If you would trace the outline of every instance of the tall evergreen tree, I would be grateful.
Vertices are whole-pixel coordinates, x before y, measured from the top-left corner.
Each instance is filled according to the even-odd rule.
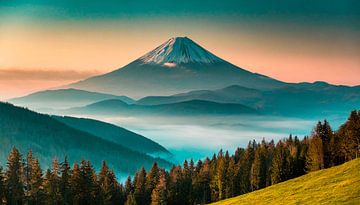
[[[202,164],[200,160],[198,163],[197,168],[198,169],[200,170],[195,173],[197,173],[193,180],[193,199],[194,197],[193,203],[196,204],[204,204],[210,202],[211,197],[210,184],[211,179],[210,172],[210,161],[207,157]]]
[[[46,190],[47,196],[47,204],[58,205],[62,204],[62,201],[60,189],[60,175],[59,177],[60,171],[60,167],[59,163],[57,159],[54,159],[52,165],[52,169],[47,171],[45,175],[45,179],[44,188]]]
[[[22,158],[18,150],[14,147],[11,152],[9,156],[8,155],[7,169],[5,173],[5,182],[6,196],[6,200],[7,204],[12,205],[22,205],[24,200],[24,184],[22,180],[23,173]]]
[[[30,187],[28,195],[28,204],[31,205],[39,205],[44,204],[45,194],[43,186],[43,174],[38,159],[34,159],[31,166],[31,176],[29,186]]]
[[[314,171],[319,170],[324,168],[324,156],[322,139],[321,138],[317,136],[312,136],[314,137],[310,138],[309,147],[307,155],[306,167],[308,171]]]
[[[167,186],[166,175],[165,171],[162,171],[159,177],[159,181],[156,186],[154,190],[152,191],[151,200],[151,205],[167,205],[168,203],[168,193]]]
[[[182,175],[181,179],[181,183],[180,188],[181,188],[180,193],[182,200],[183,201],[187,204],[190,203],[191,195],[192,190],[191,192],[192,179],[191,174],[192,176],[192,171],[187,160],[185,160],[183,164]]]
[[[159,180],[159,171],[160,171],[157,163],[155,162],[154,162],[150,170],[147,174],[146,179],[146,201],[151,201],[151,198],[152,192],[156,186]]]
[[[82,177],[80,172],[80,168],[78,163],[74,163],[70,180],[71,188],[73,203],[75,205],[81,205],[83,204],[82,200],[83,198],[82,181]]]
[[[146,194],[146,172],[144,167],[143,166],[137,176],[136,180],[136,184],[133,186],[135,186],[134,190],[134,194],[135,200],[137,204],[144,204],[144,205],[149,203],[149,201],[147,201]]]
[[[24,163],[23,173],[24,191],[24,203],[27,204],[32,204],[31,199],[30,201],[31,185],[31,179],[33,162],[34,160],[32,150],[29,150],[26,159]]]
[[[120,186],[116,180],[115,174],[111,171],[109,169],[105,161],[103,161],[101,170],[100,171],[98,175],[98,179],[101,190],[101,200],[102,204],[107,205],[117,204],[124,203],[122,199]]]
[[[72,204],[72,200],[71,183],[71,169],[66,156],[61,166],[60,170],[61,174],[60,181],[59,183],[62,201],[62,204],[64,205],[68,205]]]
[[[353,110],[350,115],[347,121],[347,122],[342,125],[337,133],[337,135],[339,138],[340,147],[343,157],[343,161],[346,161],[360,157],[360,109],[359,111]]]
[[[130,176],[128,176],[126,181],[125,184],[125,195],[128,196],[132,193],[133,193],[134,189],[134,187]]]
[[[169,188],[169,204],[179,205],[183,204],[187,204],[186,203],[182,197],[182,192],[181,194],[182,187],[181,189],[182,181],[182,170],[180,166],[179,165],[177,166],[173,166],[170,171],[170,180],[168,190]]]

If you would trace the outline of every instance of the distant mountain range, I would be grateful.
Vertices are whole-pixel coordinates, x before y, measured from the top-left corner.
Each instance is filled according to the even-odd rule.
[[[33,93],[29,95],[21,97],[10,99],[9,102],[13,103],[19,106],[25,106],[34,109],[38,110],[45,109],[64,109],[73,107],[82,106],[92,103],[104,100],[111,99],[119,99],[127,103],[131,103],[135,101],[128,97],[124,96],[120,96],[102,93],[88,91],[75,89],[60,89],[58,90],[47,90]]]
[[[152,95],[170,95],[182,92],[201,89],[217,89],[232,85],[240,85],[246,87],[267,90],[283,86],[288,84],[260,74],[253,73],[238,67],[214,55],[187,37],[177,37],[170,39],[155,49],[127,65],[119,69],[106,74],[93,77],[72,84],[64,87],[70,88],[74,88],[109,93],[117,95],[124,95],[132,97],[142,97]]]
[[[24,154],[31,149],[36,157],[45,165],[51,165],[51,161],[55,157],[62,161],[66,155],[72,163],[83,158],[91,160],[96,167],[100,166],[102,160],[106,160],[117,172],[132,173],[143,166],[149,168],[155,160],[164,167],[168,167],[172,164],[162,159],[152,157],[147,154],[158,153],[170,154],[165,148],[154,142],[141,136],[126,130],[109,124],[87,119],[83,119],[43,115],[32,111],[5,103],[0,103],[0,161],[5,162],[8,154],[14,145]]]
[[[66,110],[65,109],[65,113],[72,114],[92,114],[115,115],[160,115],[183,116],[208,115],[250,115],[259,114],[256,110],[246,106],[240,104],[224,103],[220,103],[208,101],[200,100],[193,100],[181,102],[165,104],[151,105],[146,105],[128,104],[120,100],[113,99],[115,100],[108,100],[102,101],[95,103],[82,107],[74,108]]]
[[[177,103],[192,100],[202,100],[220,103],[225,103],[242,104],[257,110],[264,114],[289,116],[306,117],[310,116],[315,117],[316,115],[325,116],[331,114],[346,113],[353,109],[358,109],[360,106],[360,86],[353,87],[343,86],[336,86],[321,82],[317,82],[312,84],[308,84],[304,83],[297,86],[287,86],[280,88],[265,91],[236,85],[227,87],[222,89],[212,90],[201,90],[168,96],[151,96],[140,99],[136,103],[140,105],[155,105]]]

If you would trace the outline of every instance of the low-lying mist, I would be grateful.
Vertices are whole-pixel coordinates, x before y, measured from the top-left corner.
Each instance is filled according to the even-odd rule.
[[[263,139],[268,140],[274,139],[276,143],[280,139],[287,137],[291,134],[300,138],[310,134],[317,121],[323,119],[307,119],[289,118],[270,116],[229,116],[225,117],[213,116],[180,117],[176,116],[166,117],[143,117],[121,117],[93,115],[82,116],[83,117],[93,118],[112,123],[138,133],[159,143],[165,147],[174,154],[174,159],[171,160],[176,163],[180,163],[185,159],[192,159],[197,160],[206,157],[210,157],[221,149],[229,150],[232,154],[237,147],[246,147],[249,141],[254,139],[259,142]],[[330,122],[335,121],[334,125],[338,126],[340,120],[334,117]]]

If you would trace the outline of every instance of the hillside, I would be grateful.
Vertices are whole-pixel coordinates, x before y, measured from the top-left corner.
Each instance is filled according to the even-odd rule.
[[[79,106],[83,106],[92,103],[103,100],[112,99],[119,99],[127,103],[131,103],[135,101],[128,97],[124,96],[120,96],[103,93],[86,91],[77,89],[60,89],[58,90],[47,90],[33,93],[26,96],[10,99],[9,102],[20,106],[24,106],[29,108],[38,110],[41,109],[43,110],[48,109],[62,109]]]
[[[212,205],[264,204],[360,204],[360,159],[355,159],[342,165],[323,170],[312,172],[303,176],[281,183],[250,193],[214,203]]]
[[[145,154],[135,151],[123,146],[69,126],[47,115],[40,114],[29,110],[4,103],[0,103],[0,161],[5,162],[12,147],[15,146],[23,153],[27,153],[30,148],[43,165],[49,166],[53,158],[55,157],[62,161],[66,155],[72,163],[76,160],[86,159],[91,160],[95,166],[100,166],[103,159],[106,160],[110,166],[118,172],[128,173],[132,174],[136,170],[143,166],[149,168],[155,160],[162,166],[167,167],[171,164],[161,159],[151,157]],[[137,143],[132,146],[137,146]]]
[[[83,118],[77,118],[65,116],[64,117],[56,116],[51,116],[61,122],[69,126],[91,134],[103,139],[110,141],[123,146],[129,149],[148,154],[155,155],[172,155],[164,147],[157,143],[145,137],[135,133],[123,128],[116,126],[112,124],[96,120]]]
[[[166,104],[156,105],[145,105],[127,104],[120,100],[105,100],[82,107],[78,108],[73,108],[66,111],[66,113],[96,114],[117,115],[117,114],[128,115],[178,115],[182,116],[191,115],[191,116],[198,115],[232,115],[253,114],[259,113],[256,110],[244,105],[231,103],[218,103],[209,101],[199,100],[192,100],[183,102]]]

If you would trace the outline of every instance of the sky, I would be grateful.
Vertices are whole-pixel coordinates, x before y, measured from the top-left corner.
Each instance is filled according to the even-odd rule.
[[[242,68],[288,82],[303,82],[326,81],[333,84],[360,85],[360,2],[347,0],[296,0],[290,1],[280,0],[254,1],[234,0],[221,1],[181,0],[168,1],[163,0],[143,1],[117,0],[26,0],[0,0],[0,100],[22,95],[43,89],[55,87],[120,68],[148,52],[173,36],[187,36],[216,55]]]

